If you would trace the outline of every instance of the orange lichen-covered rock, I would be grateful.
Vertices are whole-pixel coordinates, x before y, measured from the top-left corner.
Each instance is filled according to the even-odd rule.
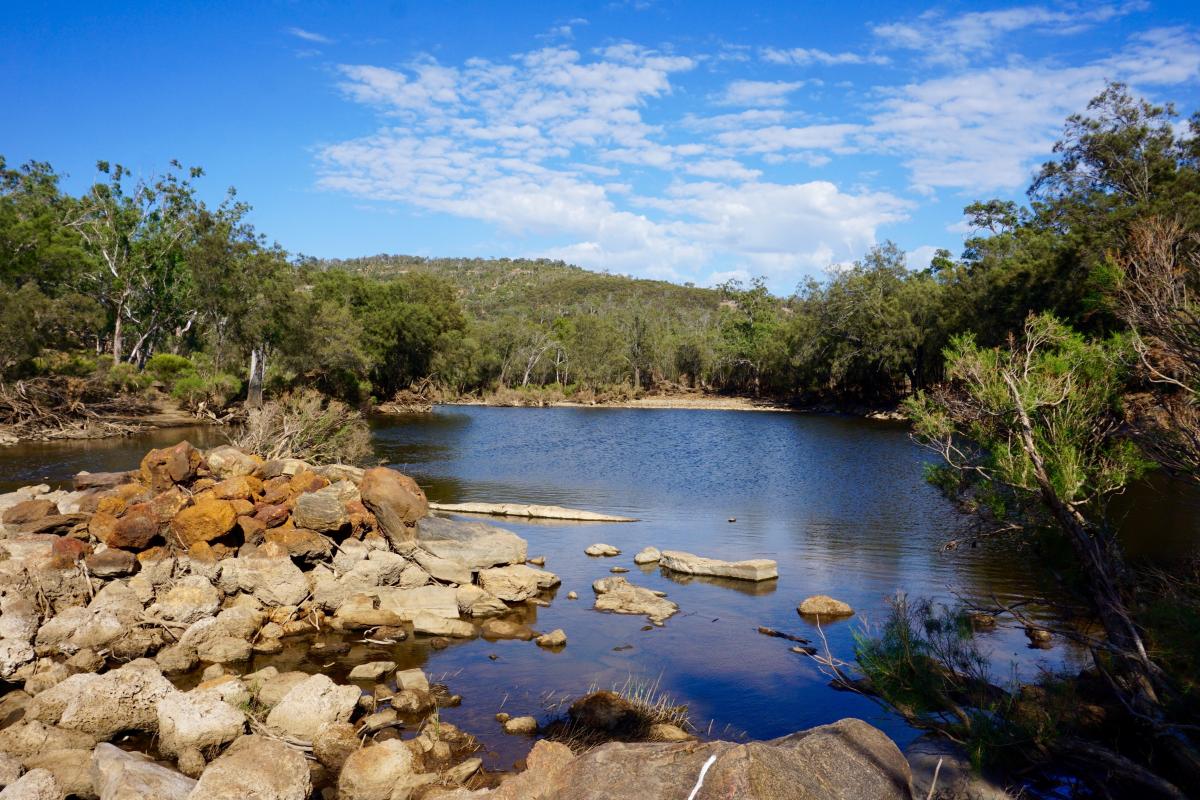
[[[136,550],[144,549],[160,533],[161,525],[150,504],[142,503],[130,506],[122,517],[118,519],[110,534],[106,537],[96,536],[111,547]]]
[[[428,504],[424,493],[413,479],[395,470],[383,466],[365,470],[359,489],[363,503],[375,516],[381,530],[391,542],[396,543],[412,540],[415,536],[413,526],[417,520],[428,514]]]
[[[231,531],[236,523],[237,515],[233,507],[228,501],[213,498],[201,500],[180,512],[171,522],[170,529],[177,543],[182,547],[189,548],[197,542],[209,542],[222,536]]]
[[[246,500],[262,492],[262,481],[252,476],[244,475],[227,478],[211,488],[218,499],[233,500],[237,499]]]
[[[142,478],[156,492],[160,492],[176,484],[184,483],[195,477],[203,461],[202,454],[187,441],[183,441],[171,447],[151,450],[142,460],[140,470]]]
[[[168,489],[156,495],[144,505],[148,505],[156,521],[160,524],[165,524],[171,521],[178,513],[192,502],[192,497],[182,489],[177,486],[173,486]]]

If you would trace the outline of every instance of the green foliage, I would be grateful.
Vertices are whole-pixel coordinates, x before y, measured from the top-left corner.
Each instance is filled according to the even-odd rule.
[[[958,491],[970,486],[995,496],[1011,495],[1021,513],[1036,515],[1045,502],[1045,491],[1052,491],[1059,501],[1094,520],[1103,520],[1103,502],[1150,467],[1133,443],[1119,434],[1122,417],[1120,403],[1130,351],[1126,338],[1114,337],[1101,341],[1087,339],[1049,315],[1029,316],[1022,336],[1005,348],[980,348],[971,334],[955,337],[945,352],[947,377],[951,384],[935,393],[919,393],[904,404],[917,440],[940,452],[965,483],[953,486]],[[993,498],[992,511],[1001,509]]]
[[[194,372],[195,368],[191,360],[185,357],[170,353],[156,353],[145,363],[144,370],[153,380],[161,382],[170,386],[178,379],[186,374]]]
[[[150,381],[149,377],[143,374],[135,365],[127,363],[120,363],[109,366],[104,373],[104,380],[113,391],[124,392],[139,392],[149,387]]]
[[[991,659],[978,646],[969,616],[962,607],[949,607],[924,598],[911,601],[901,593],[891,600],[888,615],[876,633],[856,633],[856,661],[871,691],[917,727],[938,732],[962,744],[976,768],[1040,760],[1063,737],[1075,732],[1081,707],[1072,680],[1046,672],[1034,686],[997,685],[991,671]]]

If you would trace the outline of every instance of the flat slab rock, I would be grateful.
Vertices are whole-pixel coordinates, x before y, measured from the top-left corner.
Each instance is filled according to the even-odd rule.
[[[436,556],[456,562],[472,570],[486,569],[490,567],[524,563],[527,555],[527,542],[510,531],[480,522],[456,520],[434,515],[430,515],[418,521],[416,541],[422,549]]]
[[[725,800],[913,800],[909,765],[898,748],[884,733],[859,719],[846,719],[774,740],[740,745],[729,742],[630,743],[612,742],[575,757],[562,743],[539,741],[529,755],[527,771],[507,778],[495,789],[473,792],[463,789],[433,796],[443,800],[486,798],[493,800],[601,800],[624,798],[643,800]],[[701,773],[711,758],[712,762],[701,780]]]
[[[769,559],[755,559],[732,562],[708,558],[680,551],[662,551],[659,561],[659,566],[675,572],[693,575],[720,577],[742,580],[762,581],[778,578],[777,562]]]

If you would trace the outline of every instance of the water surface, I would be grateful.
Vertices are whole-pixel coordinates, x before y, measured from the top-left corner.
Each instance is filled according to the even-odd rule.
[[[561,652],[547,652],[528,642],[470,641],[432,652],[423,638],[386,649],[362,644],[343,657],[315,660],[296,650],[257,662],[343,673],[353,663],[385,657],[426,670],[465,698],[462,707],[444,710],[441,716],[482,737],[490,768],[507,768],[528,749],[529,740],[502,735],[492,717],[499,710],[549,719],[555,701],[631,679],[653,682],[689,708],[694,722],[714,735],[770,738],[849,716],[865,717],[904,744],[917,733],[864,698],[832,690],[811,661],[789,651],[790,643],[756,633],[760,624],[820,641],[823,634],[833,654],[851,659],[855,632],[881,619],[894,593],[1005,602],[1023,599],[1037,590],[1036,553],[1003,546],[943,552],[941,545],[964,525],[954,508],[921,478],[927,454],[912,444],[902,425],[841,417],[697,410],[440,407],[433,414],[375,419],[374,440],[377,456],[418,479],[432,500],[549,503],[637,517],[637,524],[496,521],[528,539],[530,555],[542,555],[563,581],[548,607],[521,612],[541,632],[563,627],[570,642]],[[101,442],[32,444],[0,451],[0,487],[65,480],[77,470],[130,469],[147,449],[186,437],[203,446],[220,441],[220,431],[198,429]],[[1134,545],[1146,551],[1193,546],[1197,501],[1154,482],[1122,500],[1121,512]],[[780,579],[759,584],[678,576],[632,563],[632,555],[647,545],[727,559],[772,558],[779,562]],[[631,582],[668,592],[682,610],[662,627],[646,631],[644,618],[592,612],[590,584],[615,565],[628,567]],[[999,630],[981,637],[1004,680],[1012,663],[1020,674],[1081,663],[1081,656],[1059,645],[1049,651],[1030,650],[1019,630]],[[830,594],[853,605],[857,616],[819,630],[796,615],[796,604],[811,594]],[[622,555],[611,559],[588,558],[582,550],[597,541],[621,547]]]

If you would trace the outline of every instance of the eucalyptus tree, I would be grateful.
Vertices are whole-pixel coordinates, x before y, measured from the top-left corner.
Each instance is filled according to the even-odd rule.
[[[90,257],[82,276],[83,282],[109,313],[111,321],[110,350],[115,363],[126,358],[126,334],[129,327],[137,337],[132,353],[144,356],[143,345],[169,323],[167,315],[178,308],[178,298],[187,291],[189,276],[183,252],[194,231],[198,205],[192,182],[204,173],[195,166],[185,172],[177,160],[171,162],[169,171],[154,179],[135,179],[125,167],[100,160],[96,167],[103,178],[95,183],[64,212],[64,225],[77,233]]]

